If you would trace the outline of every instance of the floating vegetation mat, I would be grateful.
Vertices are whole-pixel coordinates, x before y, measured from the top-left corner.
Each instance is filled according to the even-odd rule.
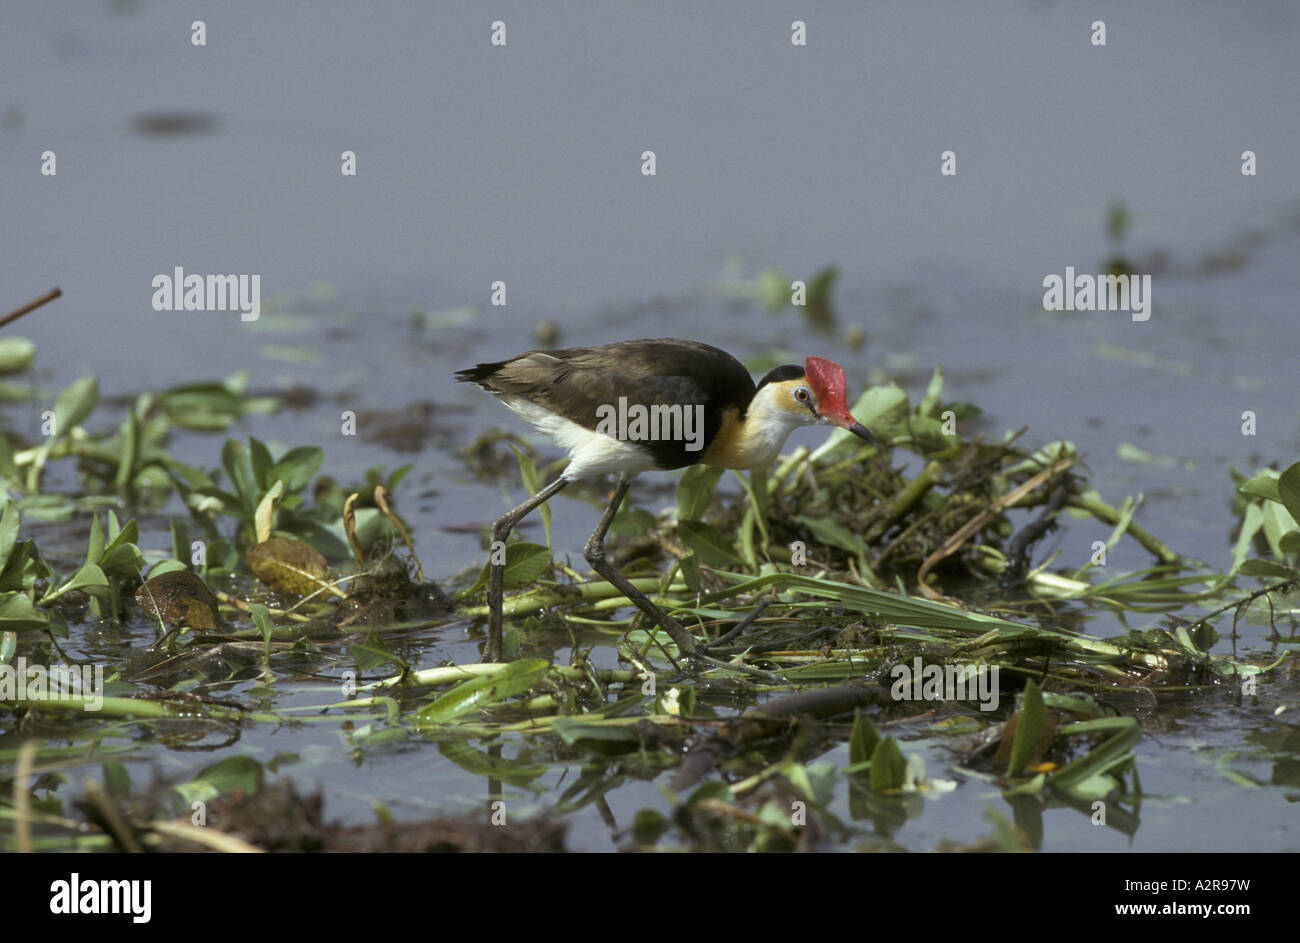
[[[616,848],[709,850],[886,849],[927,804],[966,794],[979,822],[937,837],[928,847],[1023,850],[1042,846],[1044,809],[1068,807],[1090,823],[1131,835],[1141,826],[1144,727],[1191,703],[1241,703],[1294,685],[1296,559],[1300,551],[1300,465],[1239,476],[1234,487],[1240,524],[1231,571],[1214,572],[1170,548],[1136,521],[1141,499],[1105,500],[1069,442],[1022,450],[1016,434],[992,443],[957,434],[979,411],[944,401],[938,372],[918,404],[893,385],[870,388],[852,410],[880,440],[872,446],[838,430],[817,450],[798,449],[767,471],[735,476],[698,466],[679,476],[675,508],[652,514],[638,488],[615,522],[609,546],[626,575],[705,645],[713,663],[701,670],[616,592],[551,549],[549,511],[542,544],[516,537],[505,547],[505,658],[484,664],[474,655],[485,625],[487,571],[430,573],[398,505],[408,465],[344,485],[325,474],[323,450],[310,445],[274,451],[255,438],[210,447],[212,465],[188,465],[172,453],[178,435],[219,434],[280,404],[250,393],[244,376],[118,400],[121,422],[98,425],[99,385],[87,376],[53,397],[40,440],[0,435],[0,845],[6,850],[564,850],[573,821],[596,815]],[[533,492],[555,473],[496,433],[467,448],[465,466],[486,476],[518,473]],[[1273,786],[1300,799],[1295,745],[1280,727],[1249,732],[1276,763]],[[1272,625],[1269,651],[1225,645],[1243,618]],[[1146,569],[1112,576],[1106,557],[1123,541],[1150,558]],[[1260,785],[1220,750],[1206,759],[1223,781],[1245,790]],[[389,791],[385,769],[415,762],[426,772]],[[21,370],[30,349],[0,344],[0,366]],[[353,803],[347,821],[331,813],[336,802]],[[1033,563],[1051,535],[1058,551]]]

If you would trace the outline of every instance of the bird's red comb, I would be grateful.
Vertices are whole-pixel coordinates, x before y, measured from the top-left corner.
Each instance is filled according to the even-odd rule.
[[[805,361],[805,374],[818,400],[819,412],[830,418],[847,419],[853,421],[848,409],[846,397],[846,378],[843,368],[835,362],[815,356],[808,356]]]
[[[843,368],[834,362],[823,358],[811,356],[805,359],[805,375],[817,399],[817,414],[823,419],[846,430],[868,442],[875,441],[868,429],[856,420],[850,412],[846,400],[846,378]]]

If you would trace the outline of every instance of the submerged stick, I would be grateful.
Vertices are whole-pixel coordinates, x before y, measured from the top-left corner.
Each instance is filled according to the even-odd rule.
[[[1134,521],[1130,520],[1125,531],[1136,540],[1162,563],[1171,565],[1180,563],[1179,555]],[[1122,517],[1119,511],[1095,497],[1088,495],[1072,494],[1067,502],[1068,506],[1087,511],[1100,521],[1116,526]]]
[[[931,600],[944,599],[943,595],[928,585],[926,575],[936,564],[959,549],[965,542],[999,514],[1003,509],[1014,506],[1024,497],[1040,485],[1072,467],[1077,462],[1072,456],[1057,461],[1042,470],[1005,495],[994,501],[955,532],[923,562],[916,577],[921,594]]]
[[[674,778],[672,787],[679,790],[688,788],[711,771],[725,754],[776,735],[788,728],[794,719],[803,715],[821,720],[847,713],[856,708],[871,705],[887,705],[895,703],[889,688],[878,684],[850,684],[798,692],[745,711],[740,717],[725,722],[722,728],[688,751]]]

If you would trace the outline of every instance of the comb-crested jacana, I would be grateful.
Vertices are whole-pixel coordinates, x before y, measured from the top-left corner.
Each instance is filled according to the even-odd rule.
[[[748,371],[729,353],[707,344],[677,339],[629,340],[597,347],[529,351],[499,362],[483,363],[455,374],[458,381],[473,382],[496,395],[511,410],[550,436],[570,454],[570,462],[559,478],[493,522],[493,547],[501,546],[518,521],[573,481],[619,473],[614,494],[586,545],[583,555],[594,570],[666,631],[684,654],[700,658],[694,638],[626,579],[605,557],[604,538],[636,474],[649,470],[669,470],[702,463],[733,469],[753,469],[773,462],[793,429],[813,423],[831,423],[871,442],[871,434],[848,412],[844,371],[836,362],[808,356],[803,367],[788,365],[771,370],[756,386]],[[503,570],[494,551],[489,577],[489,632],[485,656],[490,662],[501,658]]]

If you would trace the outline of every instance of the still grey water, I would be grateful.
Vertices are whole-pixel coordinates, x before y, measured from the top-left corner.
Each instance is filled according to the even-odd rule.
[[[958,3],[885,5],[738,3],[617,8],[599,4],[293,4],[227,3],[208,11],[165,3],[27,4],[6,11],[0,37],[0,309],[61,285],[65,297],[9,329],[37,341],[36,383],[52,390],[91,372],[111,397],[250,370],[256,390],[315,389],[313,407],[249,421],[235,435],[325,447],[328,472],[343,481],[373,464],[417,463],[398,496],[429,575],[443,581],[483,561],[473,528],[520,499],[519,485],[474,481],[456,451],[492,425],[527,432],[489,397],[451,381],[453,370],[527,349],[539,322],[555,322],[561,344],[586,345],[639,336],[689,336],[746,357],[827,355],[846,366],[852,394],[871,380],[895,379],[917,398],[936,364],[946,373],[945,396],[979,403],[987,438],[1028,425],[1027,445],[1066,437],[1084,451],[1093,484],[1111,502],[1142,492],[1141,522],[1178,550],[1222,568],[1231,554],[1230,469],[1290,464],[1300,451],[1295,362],[1300,272],[1299,7],[1293,4]],[[1049,812],[1046,849],[1300,849],[1285,790],[1271,786],[1269,756],[1243,745],[1233,768],[1261,782],[1247,803],[1197,744],[1224,749],[1261,725],[1295,733],[1273,709],[1296,701],[1294,685],[1250,705],[1216,705],[1144,739],[1138,751],[1145,790],[1194,800],[1143,805],[1143,825],[1131,843],[1066,811]],[[342,759],[336,733],[253,731],[240,748],[302,755],[301,782],[326,783],[328,816],[368,822],[377,796],[403,817],[464,809],[479,786],[430,750],[372,755],[358,769]],[[1123,312],[1044,312],[1042,279],[1069,266],[1095,274],[1117,252],[1153,277],[1151,318],[1138,323]],[[774,266],[803,279],[829,263],[839,266],[835,324],[825,331],[722,291],[718,284]],[[151,278],[174,270],[261,275],[263,315],[153,310]],[[907,824],[897,840],[918,850],[987,833],[981,809],[999,798],[971,784]],[[413,413],[423,404],[431,421],[402,451],[338,433],[341,411]],[[576,556],[598,512],[577,500],[557,501],[555,546]],[[618,822],[663,799],[653,783],[631,783],[606,797]],[[590,808],[573,815],[572,846],[606,850],[617,842]],[[1099,532],[1074,522],[1051,545],[1075,566]],[[428,660],[477,658],[464,636],[444,636],[425,653]],[[196,437],[175,446],[184,459],[215,463],[218,441]],[[1120,201],[1132,219],[1120,243],[1106,237],[1107,208]],[[170,776],[202,764],[194,756],[159,751],[154,761]],[[1108,561],[1117,573],[1148,563],[1124,544]],[[5,420],[33,436],[40,417],[22,408]],[[1135,464],[1116,453],[1129,443],[1166,460]],[[807,45],[791,45],[794,18],[806,22]],[[825,432],[805,429],[789,443],[815,445]],[[506,24],[506,45],[491,45],[493,20]],[[1243,151],[1256,154],[1257,174],[1242,176]],[[206,46],[192,44],[194,19],[204,19]],[[505,284],[507,304],[490,305],[493,283]],[[956,175],[940,174],[943,152],[955,154]],[[1257,434],[1242,436],[1243,413],[1257,416]],[[356,176],[339,173],[346,151],[355,154]],[[41,174],[45,152],[56,154],[57,174]],[[655,153],[656,175],[642,174],[644,151]],[[1106,23],[1106,45],[1092,44],[1096,20]],[[1099,617],[1096,635],[1122,631]]]

